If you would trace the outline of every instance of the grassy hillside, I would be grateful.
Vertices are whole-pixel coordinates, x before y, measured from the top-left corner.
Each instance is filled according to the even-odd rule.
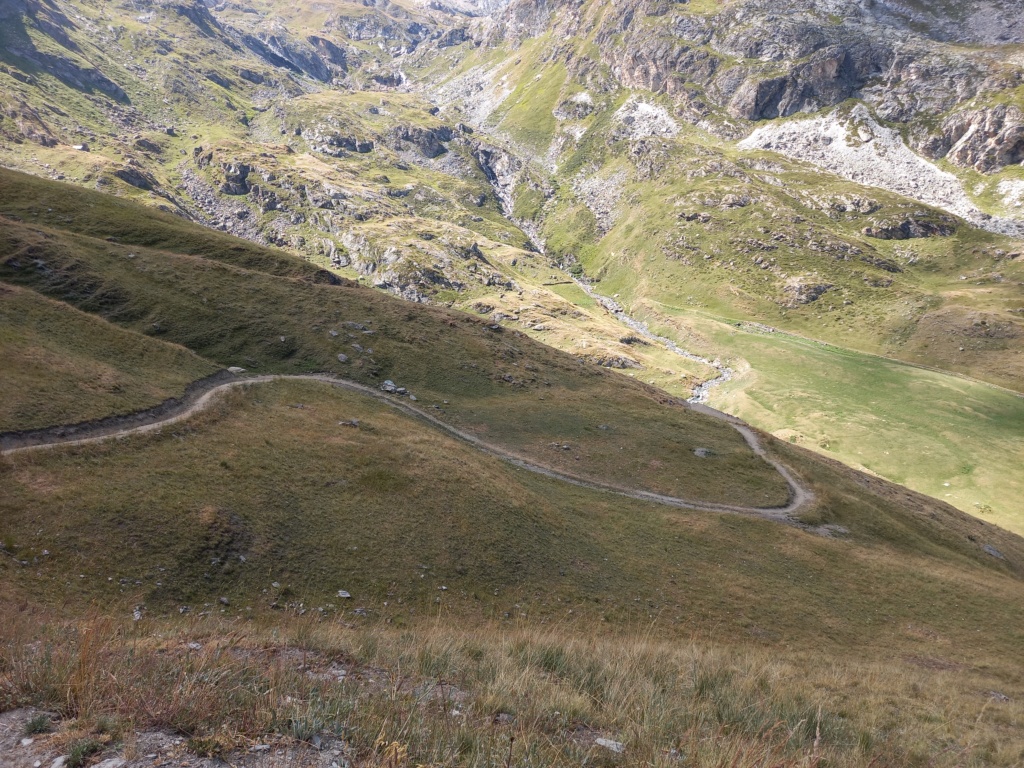
[[[503,445],[579,474],[629,486],[643,482],[662,492],[714,501],[769,506],[785,503],[789,491],[781,477],[752,453],[732,427],[684,409],[666,394],[558,352],[478,318],[434,308],[414,307],[393,298],[355,285],[331,285],[325,273],[293,256],[231,241],[170,217],[136,217],[120,224],[118,243],[78,234],[76,220],[65,224],[71,231],[8,223],[0,249],[0,278],[32,288],[135,331],[181,345],[222,367],[240,366],[254,373],[333,372],[375,385],[389,378],[412,391],[426,405],[438,407],[446,419]],[[707,476],[707,461],[694,453],[701,446],[713,452],[723,471]],[[63,216],[44,193],[36,202],[51,222]],[[82,195],[83,207],[96,197],[54,184],[55,194]],[[163,248],[187,246],[189,255],[137,246],[155,241]],[[643,450],[625,452],[634,435],[644,435]],[[38,185],[39,181],[5,171],[1,178]],[[84,227],[102,227],[103,210]],[[675,471],[666,474],[660,462],[671,459]]]
[[[314,383],[280,381],[230,395],[214,410],[156,437],[137,437],[99,446],[11,456],[4,467],[10,490],[3,504],[4,539],[17,558],[37,562],[33,569],[8,568],[10,587],[44,588],[50,599],[142,600],[158,610],[231,598],[234,614],[292,602],[339,610],[338,589],[350,591],[360,605],[397,620],[435,610],[440,601],[458,614],[500,617],[517,603],[526,615],[562,616],[567,608],[619,621],[657,615],[674,627],[711,617],[732,631],[757,631],[784,642],[827,637],[846,645],[871,645],[872,616],[883,607],[901,622],[943,624],[944,596],[967,589],[969,609],[946,632],[974,631],[982,620],[1014,623],[1018,612],[1003,604],[1019,590],[1020,540],[984,523],[964,520],[934,504],[935,520],[899,502],[860,490],[848,472],[817,465],[807,455],[785,454],[822,494],[817,513],[850,530],[842,539],[829,539],[774,523],[731,516],[688,514],[578,488],[512,468],[365,397]],[[751,604],[748,594],[763,590],[784,592],[771,603]],[[37,527],[55,505],[63,510],[59,520]],[[985,553],[980,543],[1006,550],[1004,561]],[[729,579],[718,580],[716,564],[729,569]],[[993,644],[1003,643],[1004,632],[991,632]]]
[[[29,291],[0,283],[0,354],[6,368],[0,382],[0,432],[74,423],[153,406],[170,397],[181,395],[188,383],[214,372],[217,367],[180,347],[130,332]]]
[[[989,385],[780,334],[748,333],[714,323],[705,324],[710,334],[728,336],[728,346],[750,364],[750,370],[715,393],[711,402],[781,437],[930,495],[1013,531],[1024,531],[1024,505],[1021,494],[1024,477],[1018,470],[1024,460],[1024,397]]]
[[[317,382],[284,380],[232,390],[208,410],[160,431],[93,445],[7,455],[0,462],[0,596],[5,607],[0,708],[31,705],[57,709],[60,730],[39,742],[65,750],[92,740],[108,756],[151,727],[177,731],[193,754],[223,754],[268,739],[295,746],[314,737],[337,740],[355,764],[366,765],[522,763],[667,763],[677,749],[698,765],[819,764],[1011,764],[1021,755],[1017,651],[1024,636],[1022,539],[943,505],[765,436],[769,456],[790,468],[816,495],[791,526],[753,516],[690,512],[579,487],[512,466],[372,398]],[[3,194],[0,280],[29,317],[68,316],[93,343],[77,345],[83,359],[130,361],[120,350],[130,343],[172,351],[198,368],[148,354],[166,378],[237,364],[254,373],[332,372],[372,386],[390,378],[416,395],[414,405],[532,461],[621,486],[734,504],[779,505],[789,492],[781,477],[727,425],[686,408],[664,391],[542,345],[492,320],[401,300],[336,278],[290,255],[246,243],[119,201],[3,171],[0,185],[26,194]],[[56,414],[82,398],[74,377],[53,377],[48,394]],[[421,692],[443,683],[459,687],[459,717]],[[629,742],[624,758],[595,745],[600,736]]]
[[[672,510],[585,490],[516,470],[364,397],[320,384],[281,382],[237,392],[211,411],[164,433],[95,446],[13,456],[3,462],[2,536],[9,556],[0,560],[5,605],[43,605],[5,621],[6,675],[0,687],[0,703],[55,706],[67,716],[68,739],[98,734],[113,747],[136,728],[169,727],[187,736],[191,750],[208,754],[275,739],[342,738],[359,765],[388,765],[380,737],[406,751],[407,760],[481,766],[512,744],[518,760],[559,765],[603,757],[595,737],[626,741],[630,756],[662,765],[679,749],[699,765],[761,765],[760,754],[786,766],[825,756],[836,765],[927,763],[1012,765],[1019,755],[1021,678],[1015,661],[1023,632],[1020,540],[928,501],[879,484],[872,492],[844,470],[790,449],[784,457],[814,481],[825,513],[849,528],[849,536],[826,538],[767,521]],[[117,618],[141,610],[142,621],[123,627],[121,618],[67,621],[92,603]],[[515,723],[508,732],[489,724],[502,711]],[[979,542],[1000,547],[1006,562],[979,551]],[[258,693],[271,681],[279,693],[272,704]],[[428,691],[458,702],[439,711]],[[73,626],[82,644],[56,643]],[[1012,700],[989,702],[989,689]]]
[[[689,81],[670,96],[617,86],[608,51],[646,39],[618,37],[617,27],[642,26],[657,38],[670,15],[588,5],[579,30],[535,36],[516,48],[459,42],[467,18],[407,4],[292,7],[268,0],[244,9],[227,4],[207,14],[198,7],[65,0],[9,22],[2,33],[0,164],[122,196],[259,242],[284,247],[344,276],[418,301],[426,299],[473,312],[590,361],[618,368],[681,397],[718,373],[706,365],[671,354],[660,344],[642,344],[569,281],[580,274],[685,345],[697,337],[668,306],[738,321],[760,322],[849,349],[939,368],[1015,389],[1024,375],[1020,245],[960,223],[951,236],[882,241],[863,231],[909,220],[942,224],[942,214],[908,199],[833,177],[769,152],[739,152],[732,141],[744,130],[717,108],[704,86]],[[826,411],[845,436],[839,455],[916,489],[938,494],[971,513],[991,507],[1004,525],[1021,519],[1014,473],[991,471],[982,484],[945,497],[951,461],[905,463],[875,448],[897,432],[914,445],[941,443],[948,417],[905,369],[891,389],[891,415],[933,413],[935,418],[891,419],[885,430],[861,431],[864,408],[862,387],[834,387],[813,376],[815,409],[743,409],[758,426],[789,437]],[[95,222],[80,215],[68,193],[8,180],[4,209],[29,224],[68,225],[83,235],[121,238],[124,225],[110,220],[119,203],[91,197]],[[973,199],[992,214],[1013,214],[1020,168],[1011,167],[991,176],[955,168]],[[175,221],[158,214],[143,239],[130,231],[121,243],[216,257],[224,241],[174,233]],[[336,356],[268,344],[257,354],[223,346],[210,360],[256,368],[305,355],[299,367],[329,369]],[[1021,449],[1011,433],[983,419],[968,421],[960,447],[978,457],[1016,457]],[[758,358],[759,374],[739,378],[749,400],[769,399],[786,387],[789,360]],[[232,265],[326,280],[291,260],[274,266],[248,244],[230,243]],[[699,354],[749,366],[738,346],[708,341]],[[722,11],[714,2],[693,2],[672,11],[692,15]],[[547,444],[586,436],[554,421],[559,434],[544,434]],[[1012,98],[1015,91],[1001,86],[965,106]],[[694,45],[692,56],[722,62],[711,46]],[[288,62],[266,55],[269,29]],[[216,312],[181,305],[179,311],[208,321]],[[487,167],[480,149],[508,151]],[[392,86],[400,68],[407,85]]]

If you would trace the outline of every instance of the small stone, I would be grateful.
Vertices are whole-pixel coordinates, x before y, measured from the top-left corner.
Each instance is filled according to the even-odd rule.
[[[245,368],[233,366],[226,369],[231,373],[237,375],[245,372],[246,370]]]
[[[284,336],[280,336],[279,338],[281,343],[287,342],[286,341],[286,337]]]
[[[621,754],[625,751],[625,745],[619,742],[602,738],[595,739],[595,744],[605,748],[613,752]]]
[[[496,715],[493,719],[494,724],[499,725],[509,725],[513,723],[515,719],[513,715],[505,712],[501,712]]]
[[[351,598],[351,594],[347,591],[343,590],[339,590],[336,595],[340,598],[347,599]]]
[[[276,589],[281,587],[280,586],[279,582],[275,582],[277,581],[273,582],[272,583],[271,587]]]
[[[197,651],[202,650],[202,644],[195,642],[190,642],[187,646],[190,650]]]
[[[335,330],[330,330],[328,334],[332,337],[337,337],[339,336],[339,332]]]
[[[997,549],[989,544],[985,544],[982,548],[986,553],[998,559],[1005,559],[1005,556]]]
[[[349,357],[347,355],[343,354],[338,354],[337,357],[338,361],[342,363],[346,363],[349,361]]]
[[[415,395],[411,394],[409,394],[409,399],[412,401],[418,401],[418,399]]]
[[[50,768],[64,768],[67,759],[66,756],[60,756],[55,759],[51,764]]]
[[[711,458],[715,455],[713,451],[707,448],[699,447],[694,450],[694,454],[699,458]]]
[[[20,745],[24,747],[29,746],[34,743],[34,739],[30,738],[22,738],[20,741]]]
[[[122,758],[118,757],[114,757],[104,761],[95,766],[95,768],[122,768],[125,764],[126,761]]]
[[[225,606],[229,605],[229,599],[226,597],[220,597],[219,599],[219,603]]]

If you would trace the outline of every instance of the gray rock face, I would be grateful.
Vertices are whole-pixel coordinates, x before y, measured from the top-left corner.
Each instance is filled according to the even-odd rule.
[[[247,180],[252,169],[249,165],[243,164],[226,164],[223,166],[224,176],[224,182],[221,187],[221,192],[230,195],[244,195],[249,193],[250,187]]]
[[[796,282],[786,286],[785,291],[787,301],[786,305],[790,307],[813,303],[819,299],[834,286],[830,284],[822,283],[814,283]]]
[[[989,173],[1024,162],[1024,115],[1018,107],[1000,105],[995,107],[958,113],[944,121],[938,140],[924,146],[925,153],[933,157],[945,157],[951,162],[961,167],[972,168],[983,173]]]
[[[937,45],[922,32],[937,28],[923,21],[898,0],[859,3],[848,0],[744,0],[722,5],[718,14],[691,13],[686,5],[647,0],[623,0],[604,10],[593,33],[601,61],[582,54],[565,57],[571,73],[594,90],[609,90],[615,84],[669,94],[681,102],[680,114],[698,123],[717,107],[735,118],[754,121],[777,118],[837,105],[850,98],[861,98],[885,120],[908,123],[921,114],[940,115],[985,89],[1003,87],[994,76],[1006,77],[968,52]],[[513,0],[497,21],[488,41],[525,39],[551,26],[561,38],[571,38],[593,24],[590,3],[548,0]],[[1024,0],[998,0],[967,13],[970,19],[991,18],[1010,19]],[[946,21],[965,18],[964,3],[928,3],[927,17]],[[600,64],[606,65],[617,83],[603,82]],[[1000,127],[989,126],[998,135]]]
[[[274,66],[287,68],[295,72],[303,73],[317,80],[328,82],[333,78],[330,66],[312,49],[290,40],[283,36],[273,35],[264,40],[254,35],[247,35],[242,37],[243,45],[255,54]]]
[[[957,2],[953,0],[941,0],[925,3],[902,0],[875,0],[869,5],[875,17],[881,21],[892,24],[898,24],[922,31],[937,40],[991,45],[1024,42],[1024,4],[1019,0],[988,0],[984,2]]]
[[[137,188],[149,191],[154,189],[158,183],[149,173],[137,168],[129,166],[115,171],[113,175],[128,184]]]
[[[26,13],[26,0],[0,0],[0,19],[10,19],[20,17]]]
[[[729,111],[733,116],[751,120],[782,117],[805,111],[814,111],[822,107],[837,104],[854,95],[870,78],[879,74],[888,51],[878,50],[868,43],[861,41],[851,45],[833,44],[816,51],[804,62],[795,66],[784,76],[763,79],[760,74],[753,74],[746,79],[728,104]]]

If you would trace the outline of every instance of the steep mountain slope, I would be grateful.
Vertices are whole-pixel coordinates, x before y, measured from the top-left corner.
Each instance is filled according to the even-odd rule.
[[[1023,632],[1024,539],[945,505],[764,435],[759,442],[815,496],[786,520],[776,509],[791,492],[776,468],[754,453],[733,427],[654,388],[534,341],[516,330],[448,308],[413,304],[343,279],[306,261],[114,197],[5,170],[0,172],[0,281],[28,313],[70,316],[84,338],[75,351],[98,366],[122,349],[145,349],[156,382],[236,364],[250,374],[325,371],[372,387],[378,398],[320,381],[285,379],[239,386],[205,410],[161,430],[93,444],[9,453],[0,458],[0,626],[0,710],[31,704],[59,712],[59,732],[50,718],[9,748],[17,756],[88,754],[135,759],[130,747],[162,733],[178,762],[219,755],[249,765],[267,743],[300,751],[309,764],[344,753],[355,765],[493,764],[500,753],[555,766],[643,758],[654,765],[675,764],[682,753],[696,765],[821,764],[1012,764],[1021,756],[1019,643]],[[697,511],[596,490],[587,481],[768,509],[764,515]],[[50,383],[51,419],[72,411],[92,367],[84,364]],[[530,472],[451,434],[431,418],[555,471],[554,476]],[[20,372],[23,388],[50,376],[47,364]],[[113,412],[132,406],[127,390],[104,401]],[[687,660],[668,651],[682,641],[694,645]],[[630,751],[601,747],[606,738]]]
[[[624,3],[331,3],[314,6],[274,3],[6,1],[1,91],[6,105],[0,163],[114,192],[252,240],[287,247],[320,265],[408,298],[458,306],[684,396],[750,367],[724,330],[747,320],[834,345],[965,375],[1016,390],[1024,373],[1020,243],[1003,234],[1019,227],[1021,66],[1011,3],[974,6],[830,2]],[[856,437],[874,411],[855,391],[831,387],[823,407],[784,416],[746,407],[745,414],[778,433],[932,493],[950,486],[950,458],[905,470]],[[989,469],[995,480],[972,477],[949,498],[966,510],[995,509],[999,522],[1019,526],[1024,514],[1012,476]],[[1020,417],[1009,395],[963,434],[961,449],[977,456],[1024,456],[1023,442],[989,427],[990,412]],[[711,391],[718,404],[765,400],[787,385],[786,377],[754,372],[731,377],[746,395]],[[913,434],[915,444],[939,444],[950,421],[938,415],[929,425],[913,419],[881,427],[883,435]],[[906,369],[893,411],[917,414],[937,407]],[[638,334],[594,294],[607,296],[693,355]],[[806,426],[820,410],[840,415],[830,440]],[[1005,41],[987,33],[1004,17]]]
[[[297,750],[293,764],[320,764],[311,743],[342,751],[357,765],[403,765],[434,758],[472,766],[517,749],[555,766],[601,757],[599,738],[619,738],[658,765],[686,753],[696,765],[757,765],[765,753],[784,766],[828,758],[832,764],[1013,764],[1021,752],[1019,651],[1024,540],[946,506],[763,436],[768,451],[814,490],[815,500],[792,521],[692,511],[602,492],[523,470],[410,415],[418,408],[535,461],[587,478],[735,503],[768,504],[785,488],[774,469],[752,454],[731,428],[637,382],[545,347],[516,332],[445,309],[414,305],[333,277],[306,262],[105,196],[4,171],[0,180],[7,205],[0,256],[4,293],[32,312],[75,317],[79,357],[102,361],[112,348],[176,349],[178,356],[148,354],[154,380],[182,374],[181,344],[217,366],[240,362],[254,372],[328,370],[375,385],[390,376],[417,396],[383,395],[413,412],[317,381],[279,380],[236,389],[199,414],[159,431],[95,444],[7,454],[0,461],[0,602],[4,607],[0,709],[30,704],[59,711],[59,733],[10,744],[14,756],[90,752],[133,759],[129,744],[155,739],[179,761],[217,754],[250,765],[249,744]],[[53,406],[82,399],[75,375],[48,382]],[[456,680],[458,715],[429,693]],[[45,368],[19,370],[23,388],[50,377]],[[621,715],[640,705],[663,714],[634,721]],[[681,641],[694,643],[685,661],[667,652]],[[494,722],[516,722],[513,741]],[[589,651],[570,638],[592,637]]]

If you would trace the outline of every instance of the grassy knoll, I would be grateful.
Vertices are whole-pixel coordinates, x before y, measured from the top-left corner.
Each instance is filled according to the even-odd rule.
[[[1022,541],[936,504],[877,493],[807,455],[788,453],[785,459],[814,485],[820,499],[811,514],[850,531],[843,539],[829,539],[770,522],[734,516],[682,512],[571,486],[505,464],[364,396],[309,382],[275,382],[230,394],[214,409],[160,433],[91,446],[9,456],[4,464],[3,538],[15,559],[2,561],[9,589],[49,601],[144,603],[159,611],[231,599],[225,613],[243,615],[291,605],[334,612],[359,607],[400,622],[443,609],[471,617],[567,618],[567,611],[628,624],[658,617],[675,632],[694,623],[790,643],[810,641],[874,647],[878,630],[894,634],[891,644],[907,643],[906,623],[934,626],[945,635],[972,637],[976,629],[991,628],[973,647],[998,649],[1016,634]],[[982,551],[982,544],[994,545],[1008,558],[1002,561]],[[947,616],[951,599],[964,607],[955,617]],[[354,603],[337,598],[339,588],[352,593]],[[750,598],[767,592],[776,595],[771,601]]]
[[[180,347],[136,334],[30,291],[0,283],[0,356],[4,361],[4,374],[0,379],[0,431],[34,428],[73,423],[151,407],[168,398],[181,395],[188,383],[214,372],[217,367]]]

